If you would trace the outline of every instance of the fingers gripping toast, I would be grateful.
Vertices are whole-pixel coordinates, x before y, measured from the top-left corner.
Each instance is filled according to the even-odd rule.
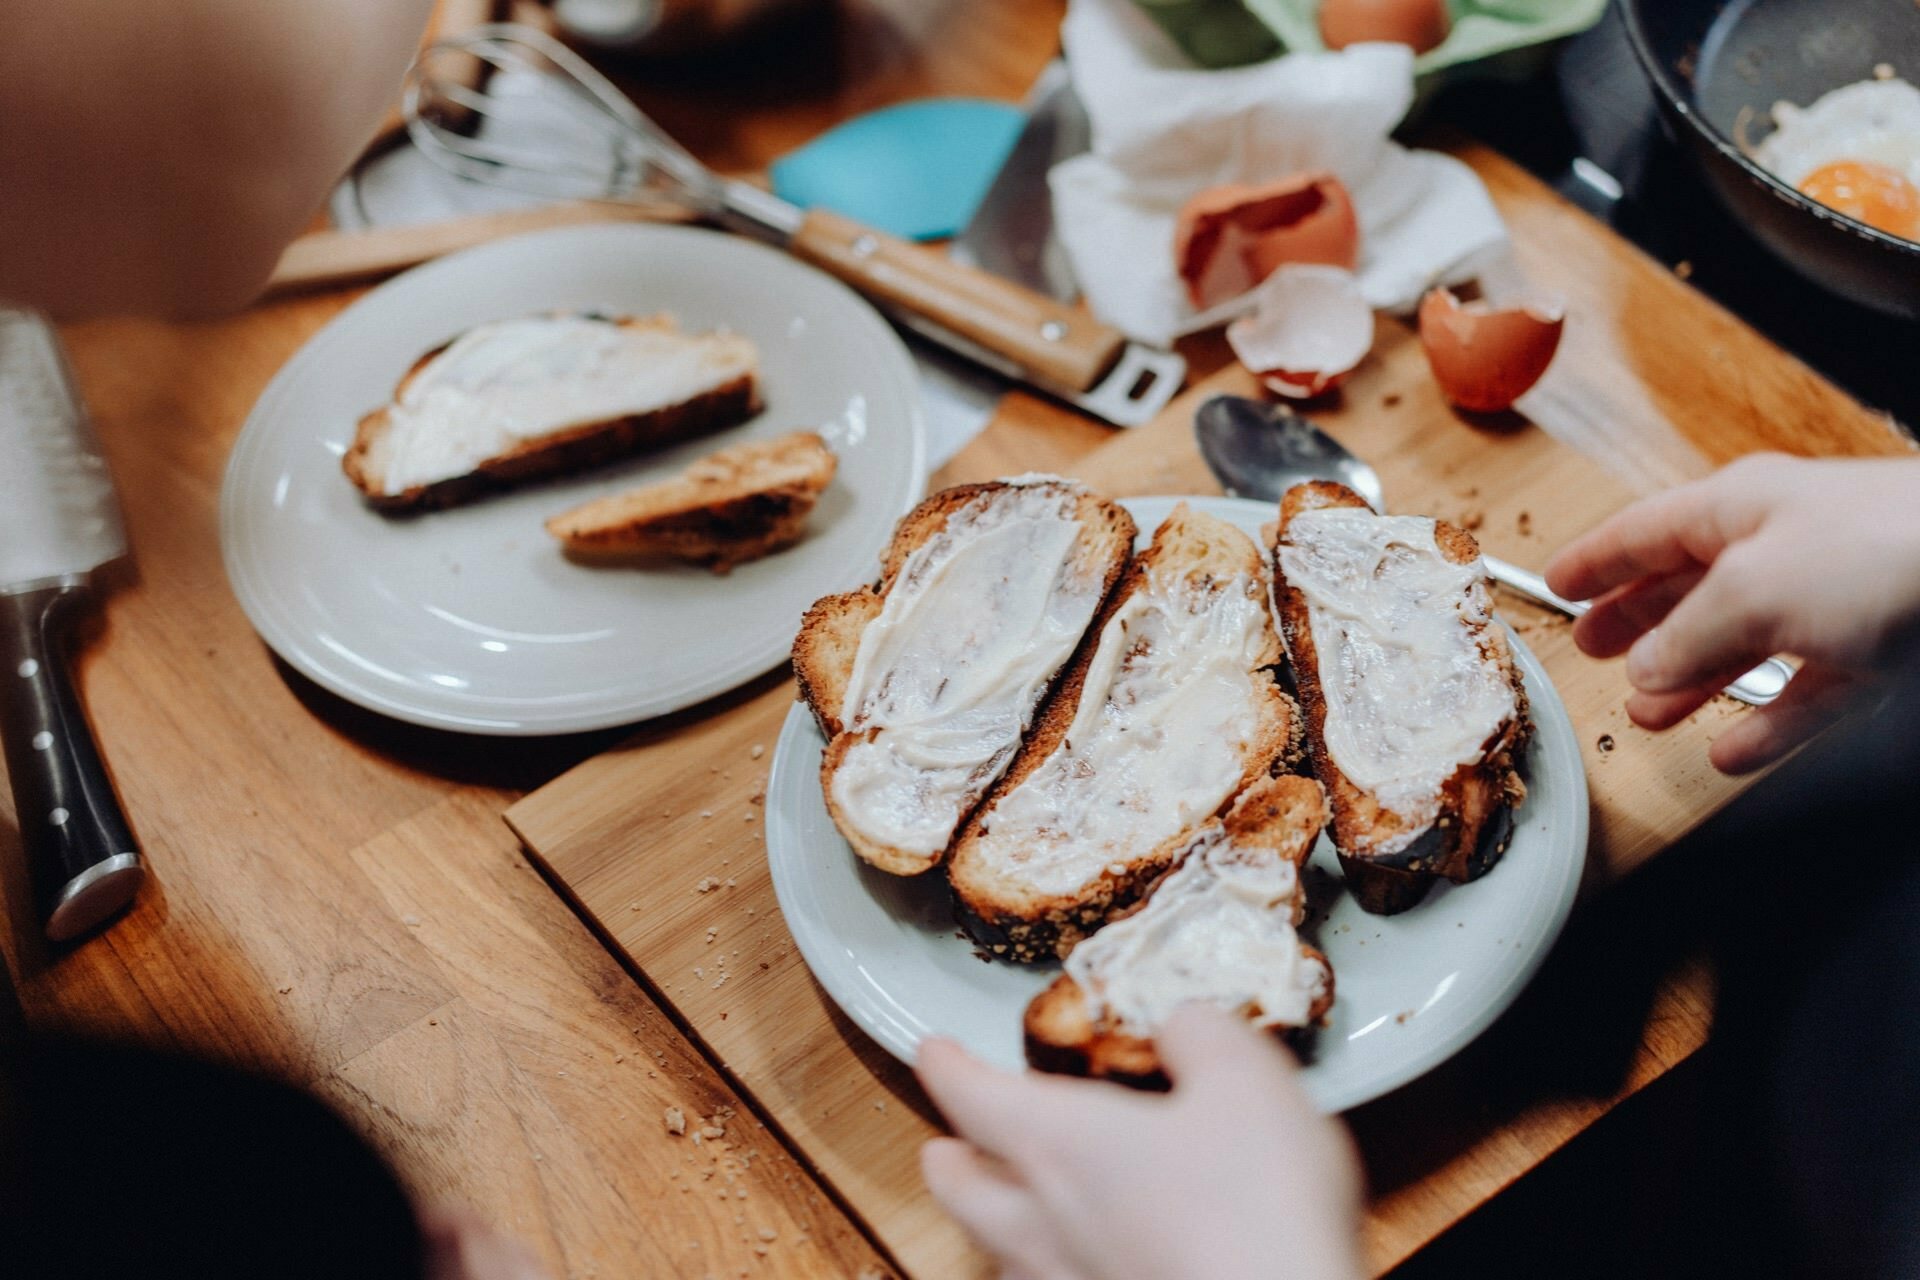
[[[1027,962],[1063,954],[1143,892],[1191,841],[1193,831],[1225,810],[1240,791],[1298,757],[1299,712],[1271,675],[1282,651],[1267,606],[1266,576],[1255,544],[1230,524],[1181,506],[1170,515],[1131,567],[1046,704],[1005,777],[968,822],[953,847],[948,869],[961,922],[981,945],[1000,957]]]
[[[1128,563],[1136,528],[1123,508],[1070,482],[1038,478],[955,487],[932,496],[903,519],[884,558],[879,586],[823,599],[807,611],[792,655],[800,692],[829,740],[822,762],[822,783],[829,813],[858,855],[880,869],[909,876],[940,863],[958,826],[1007,767],[1044,696]]]
[[[1080,944],[1068,958],[1066,971],[1028,1005],[1024,1022],[1027,1058],[1038,1069],[1163,1088],[1168,1084],[1151,1038],[1180,1003],[1201,999],[1242,1014],[1254,1025],[1282,1033],[1316,1024],[1332,1004],[1334,983],[1326,957],[1296,934],[1305,909],[1301,870],[1328,815],[1321,786],[1307,777],[1262,779],[1244,792],[1224,818],[1204,825],[1140,905]]]
[[[1362,907],[1376,913],[1394,913],[1417,904],[1437,878],[1464,883],[1487,870],[1506,848],[1513,808],[1525,797],[1516,764],[1530,729],[1524,690],[1504,632],[1494,620],[1477,544],[1467,532],[1441,520],[1376,516],[1358,495],[1338,484],[1314,482],[1287,491],[1270,537],[1275,607],[1305,717],[1308,755],[1333,804],[1333,837],[1349,887]]]

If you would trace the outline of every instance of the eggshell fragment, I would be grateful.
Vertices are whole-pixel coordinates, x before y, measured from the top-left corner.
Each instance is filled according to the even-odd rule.
[[[1321,265],[1290,265],[1279,268],[1258,287],[1255,311],[1232,322],[1226,329],[1227,341],[1241,363],[1275,393],[1292,398],[1309,398],[1323,394],[1343,382],[1372,349],[1374,317],[1353,274],[1343,269]]]
[[[1230,184],[1202,191],[1187,202],[1177,217],[1174,252],[1177,268],[1195,308],[1204,310],[1247,292],[1285,263],[1313,263],[1352,268],[1358,260],[1359,229],[1350,194],[1344,184],[1329,172],[1299,173],[1264,185]]]
[[[1437,288],[1425,295],[1419,310],[1419,335],[1431,369],[1443,395],[1456,406],[1473,412],[1499,412],[1507,409],[1539,380],[1556,352],[1564,325],[1564,310],[1560,305],[1536,302],[1499,308],[1480,302],[1462,303],[1449,289]]]
[[[1450,24],[1446,0],[1324,0],[1319,13],[1319,24],[1322,40],[1329,49],[1341,49],[1353,44],[1375,41],[1407,44],[1417,53],[1424,53],[1443,43],[1449,32]]]

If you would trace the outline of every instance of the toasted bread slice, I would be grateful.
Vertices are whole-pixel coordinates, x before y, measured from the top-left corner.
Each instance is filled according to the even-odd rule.
[[[617,558],[661,554],[698,563],[717,573],[797,543],[816,501],[834,477],[838,460],[817,432],[803,431],[723,448],[696,461],[674,479],[595,500],[546,521],[546,527],[572,556]]]
[[[1315,1025],[1333,1003],[1333,974],[1325,956],[1295,933],[1306,909],[1301,869],[1328,817],[1325,793],[1316,781],[1295,775],[1260,780],[1244,792],[1224,818],[1203,826],[1141,904],[1078,945],[1067,960],[1067,970],[1029,1004],[1023,1023],[1028,1060],[1040,1070],[1109,1078],[1142,1087],[1166,1087],[1152,1037],[1173,1009],[1187,1000],[1210,1001],[1280,1035]]]
[[[1040,477],[951,488],[929,498],[901,521],[885,557],[879,586],[819,600],[807,613],[793,647],[793,661],[801,695],[830,739],[822,761],[822,785],[830,815],[859,856],[880,869],[904,876],[924,872],[943,859],[956,828],[1006,768],[1039,704],[1129,561],[1136,526],[1123,508],[1071,482]]]
[[[1363,909],[1387,915],[1418,904],[1438,877],[1462,883],[1486,872],[1506,849],[1513,809],[1526,793],[1516,765],[1530,729],[1524,689],[1503,629],[1496,625],[1475,539],[1454,524],[1415,517],[1377,517],[1358,495],[1338,484],[1314,481],[1286,492],[1271,536],[1276,608],[1306,720],[1309,755],[1333,805],[1333,837],[1348,884]]]
[[[377,510],[397,512],[450,506],[517,482],[589,469],[646,448],[673,443],[741,422],[758,408],[757,353],[750,340],[735,334],[682,335],[672,317],[626,318],[584,314],[548,314],[482,325],[419,358],[397,386],[392,403],[362,417],[341,468]]]
[[[1006,776],[969,821],[953,848],[949,870],[961,923],[993,955],[1024,962],[1065,955],[1078,940],[1135,901],[1192,841],[1194,831],[1225,810],[1243,789],[1298,757],[1301,717],[1270,671],[1283,656],[1267,605],[1268,578],[1256,544],[1233,526],[1180,505],[1139,555],[1049,700]]]

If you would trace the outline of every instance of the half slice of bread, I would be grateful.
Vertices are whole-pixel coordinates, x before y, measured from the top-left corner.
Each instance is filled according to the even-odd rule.
[[[1267,605],[1269,579],[1254,541],[1231,525],[1180,505],[1139,555],[1047,704],[1002,782],[970,820],[951,851],[949,871],[961,923],[992,954],[1024,962],[1065,955],[1083,937],[1133,901],[1242,790],[1298,757],[1299,714],[1270,671],[1283,656]]]
[[[341,467],[376,509],[393,512],[449,506],[517,482],[583,470],[644,449],[669,444],[738,423],[758,409],[756,347],[746,338],[730,333],[682,335],[671,317],[630,318],[583,314],[547,314],[481,325],[421,357],[400,381],[391,403],[362,417]]]
[[[1254,1025],[1285,1034],[1318,1023],[1333,1002],[1333,972],[1324,954],[1301,940],[1296,931],[1306,909],[1302,868],[1328,816],[1325,793],[1317,782],[1296,775],[1261,780],[1248,788],[1225,816],[1202,827],[1179,854],[1177,866],[1154,885],[1144,902],[1075,947],[1061,976],[1029,1004],[1023,1023],[1028,1061],[1041,1070],[1113,1079],[1136,1086],[1165,1088],[1167,1081],[1151,1039],[1177,1006],[1188,1001],[1207,1001],[1245,1017]]]
[[[837,459],[818,433],[801,430],[772,439],[733,445],[697,460],[673,479],[595,500],[546,521],[546,528],[572,556],[619,558],[659,554],[691,561],[722,575],[738,564],[790,546],[801,538],[809,514],[835,474]]]
[[[1485,872],[1506,849],[1513,809],[1526,795],[1516,764],[1530,730],[1525,694],[1505,633],[1495,621],[1477,544],[1469,533],[1442,520],[1377,516],[1357,494],[1337,484],[1317,482],[1292,487],[1283,497],[1272,535],[1274,602],[1306,720],[1312,767],[1332,798],[1333,837],[1348,884],[1363,909],[1385,915],[1417,904],[1438,877],[1463,883]]]
[[[1136,530],[1125,509],[1069,481],[1039,477],[951,488],[929,497],[902,520],[884,557],[878,586],[820,600],[806,613],[792,651],[799,689],[829,741],[820,770],[828,811],[859,857],[900,876],[923,872],[941,861],[960,823],[1007,768],[1038,705],[1128,563]]]

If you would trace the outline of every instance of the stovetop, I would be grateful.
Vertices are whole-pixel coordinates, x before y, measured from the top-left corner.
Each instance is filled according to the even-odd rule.
[[[1920,427],[1920,375],[1895,352],[1920,353],[1920,322],[1898,320],[1829,294],[1773,258],[1720,205],[1683,151],[1664,133],[1653,94],[1629,45],[1617,8],[1611,6],[1601,23],[1563,48],[1553,75],[1516,83],[1477,81],[1445,89],[1430,108],[1430,118],[1460,127],[1496,146],[1585,207],[1653,256],[1685,273],[1690,284],[1701,289],[1867,405],[1888,412],[1912,434]],[[1571,171],[1576,157],[1589,160],[1617,180],[1624,194],[1610,205]]]

